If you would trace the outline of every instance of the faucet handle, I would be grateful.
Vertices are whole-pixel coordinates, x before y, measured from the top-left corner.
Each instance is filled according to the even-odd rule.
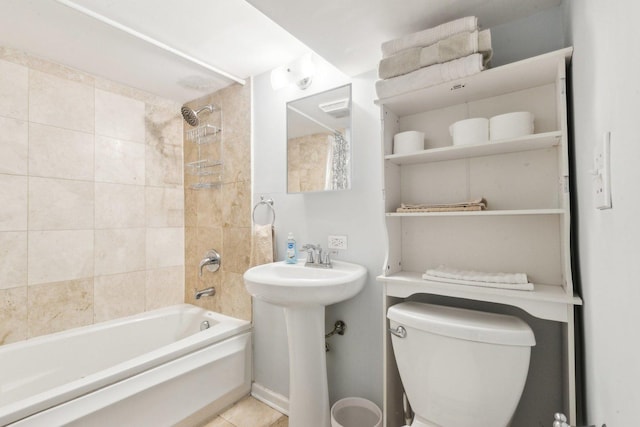
[[[327,267],[332,267],[332,264],[330,254],[331,252],[327,250],[324,254],[323,254],[321,263]]]

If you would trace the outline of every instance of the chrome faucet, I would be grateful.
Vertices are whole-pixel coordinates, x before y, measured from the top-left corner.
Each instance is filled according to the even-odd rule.
[[[332,268],[332,265],[329,252],[324,253],[320,244],[312,245],[314,244],[306,244],[301,248],[307,251],[307,258],[304,266],[311,267]]]
[[[213,272],[217,271],[220,267],[221,259],[220,255],[214,250],[210,250],[200,262],[199,265],[199,277],[202,279],[203,269],[206,265],[209,271]]]
[[[198,300],[203,296],[211,296],[215,295],[216,291],[214,287],[208,287],[210,288],[203,289],[199,291],[196,291],[195,295],[195,299]]]

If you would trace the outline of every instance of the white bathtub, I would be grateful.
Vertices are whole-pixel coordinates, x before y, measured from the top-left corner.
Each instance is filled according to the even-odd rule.
[[[137,315],[40,337],[0,347],[0,425],[23,426],[165,426],[194,424],[216,413],[249,393],[251,380],[251,340],[250,323],[186,304],[182,304]],[[202,321],[208,321],[210,328],[200,331]]]

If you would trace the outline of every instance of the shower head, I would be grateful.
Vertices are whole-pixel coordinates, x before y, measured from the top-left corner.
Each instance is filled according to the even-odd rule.
[[[199,114],[203,111],[213,112],[215,107],[211,104],[202,107],[196,110],[195,110],[184,105],[181,108],[181,112],[185,121],[192,126],[198,126],[199,122]]]

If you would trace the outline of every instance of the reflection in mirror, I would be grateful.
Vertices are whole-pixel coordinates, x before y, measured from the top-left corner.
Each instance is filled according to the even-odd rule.
[[[350,164],[351,160],[351,86],[350,84],[287,103],[287,193],[345,190],[350,188],[351,170]]]

